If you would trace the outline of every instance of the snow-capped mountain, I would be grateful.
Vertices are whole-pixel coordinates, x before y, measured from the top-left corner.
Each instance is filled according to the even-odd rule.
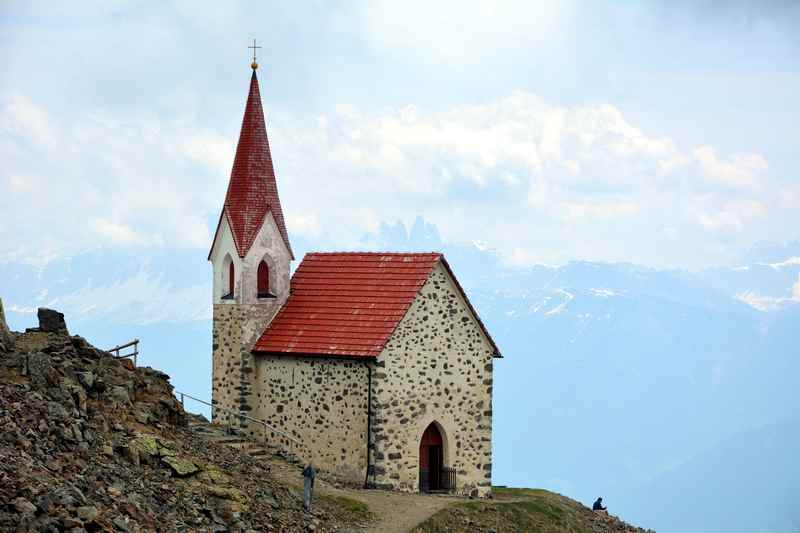
[[[697,499],[715,500],[717,494],[730,493],[731,477],[711,475],[723,464],[747,463],[746,479],[733,478],[745,485],[800,492],[800,477],[786,477],[796,459],[784,446],[774,446],[767,461],[758,448],[734,443],[753,443],[764,427],[781,427],[779,434],[797,435],[800,424],[800,335],[800,242],[781,245],[760,242],[735,265],[694,272],[582,261],[561,265],[507,266],[485,243],[443,244],[435,227],[418,218],[411,227],[384,224],[378,234],[363,238],[361,249],[443,251],[505,357],[494,364],[494,483],[549,488],[591,502],[599,495],[618,513],[663,532],[677,531],[673,517],[695,513]],[[140,337],[143,363],[167,370],[178,389],[210,397],[210,270],[197,250],[150,251],[141,258],[105,248],[40,266],[11,263],[0,264],[0,290],[12,328],[34,326],[36,306],[57,307],[94,345],[109,346]],[[702,520],[680,522],[680,531],[755,531],[759,524],[748,519],[770,513],[776,497],[763,490],[747,494],[748,512],[732,530],[723,507],[707,506]],[[645,505],[649,493],[673,506]],[[298,257],[313,244],[294,239]]]

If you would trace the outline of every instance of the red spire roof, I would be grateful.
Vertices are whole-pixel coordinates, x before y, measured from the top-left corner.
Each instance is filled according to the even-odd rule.
[[[222,214],[227,217],[239,256],[244,257],[252,244],[268,212],[272,213],[278,228],[293,260],[294,258],[287,232],[278,193],[255,68],[251,78],[250,87],[237,148]]]

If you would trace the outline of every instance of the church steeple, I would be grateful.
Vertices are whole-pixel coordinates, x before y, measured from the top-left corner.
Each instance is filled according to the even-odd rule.
[[[275,174],[269,145],[256,72],[257,64],[254,60],[252,65],[253,71],[239,139],[222,214],[226,217],[231,230],[239,257],[245,257],[262,225],[267,214],[271,212],[279,231],[292,259],[294,259],[279,198]]]

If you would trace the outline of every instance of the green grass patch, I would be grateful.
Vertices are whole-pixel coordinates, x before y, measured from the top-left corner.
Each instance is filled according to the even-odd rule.
[[[439,512],[413,530],[417,533],[473,532],[477,531],[516,532],[581,533],[593,531],[587,520],[587,509],[578,503],[557,494],[543,490],[501,487],[493,489],[493,499],[470,501],[456,503]]]
[[[373,522],[376,518],[374,514],[365,503],[354,499],[342,496],[326,495],[320,495],[315,498],[325,509],[329,513],[341,521],[351,524]]]

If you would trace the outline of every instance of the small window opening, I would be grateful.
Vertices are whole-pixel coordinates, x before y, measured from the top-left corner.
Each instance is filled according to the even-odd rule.
[[[228,290],[227,294],[223,295],[222,299],[234,299],[234,290],[235,274],[233,261],[230,261],[228,271]]]
[[[258,265],[257,274],[257,298],[274,298],[275,296],[270,292],[269,281],[269,268],[265,261],[262,260]]]

